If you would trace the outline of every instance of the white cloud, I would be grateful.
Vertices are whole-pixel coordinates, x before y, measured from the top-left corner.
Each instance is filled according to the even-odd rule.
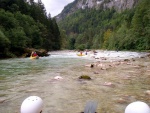
[[[59,14],[60,12],[61,14],[61,12],[66,5],[74,1],[75,0],[42,0],[42,2],[44,5],[48,14],[49,12],[51,15],[51,17],[53,17]]]

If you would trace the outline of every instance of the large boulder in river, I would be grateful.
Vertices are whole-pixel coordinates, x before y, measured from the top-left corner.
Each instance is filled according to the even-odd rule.
[[[81,79],[92,80],[90,79],[92,78],[87,75],[83,75],[78,78]]]

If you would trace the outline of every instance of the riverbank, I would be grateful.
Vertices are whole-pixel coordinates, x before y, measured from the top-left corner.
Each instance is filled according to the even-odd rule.
[[[13,51],[14,52],[9,52],[9,51],[4,54],[5,53],[0,53],[0,59],[16,58],[23,58],[30,57],[30,56],[32,52],[33,51],[37,51],[35,52],[39,55],[38,56],[42,57],[45,56],[49,56],[48,51],[44,50],[46,49],[41,49],[27,48],[21,48],[21,49]]]
[[[104,51],[98,50],[94,52],[91,52],[91,51],[87,53],[87,56],[90,58],[94,59],[96,61],[89,65],[85,65],[90,67],[92,66],[93,67],[99,67],[103,69],[108,69],[106,68],[114,67],[118,65],[125,64],[129,65],[136,60],[140,59],[141,58],[150,58],[150,53],[144,52],[136,52],[120,51]],[[102,64],[104,63],[107,65]]]

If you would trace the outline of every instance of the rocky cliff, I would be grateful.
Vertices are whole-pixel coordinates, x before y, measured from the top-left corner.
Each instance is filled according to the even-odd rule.
[[[139,0],[78,0],[77,4],[76,5],[77,9],[83,8],[81,9],[90,8],[104,8],[102,9],[110,8],[114,7],[116,10],[121,11],[125,9],[129,9],[133,7],[137,2]]]
[[[57,14],[56,18],[58,21],[64,18],[64,17],[73,13],[79,9],[83,9],[83,10],[87,8],[103,9],[104,10],[108,8],[114,8],[119,12],[120,12],[126,9],[130,9],[134,7],[138,2],[140,0],[75,0],[75,1],[66,6],[62,12],[58,15]]]

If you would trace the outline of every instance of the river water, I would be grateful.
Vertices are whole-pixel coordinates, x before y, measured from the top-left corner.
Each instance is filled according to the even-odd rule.
[[[85,105],[87,101],[92,100],[98,102],[97,111],[99,113],[124,113],[125,107],[131,102],[139,100],[145,102],[150,106],[150,97],[149,93],[150,87],[150,57],[145,57],[146,53],[126,52],[102,51],[98,56],[102,58],[106,58],[105,60],[101,61],[104,65],[106,63],[107,65],[111,63],[116,62],[119,60],[127,59],[131,60],[127,63],[118,64],[107,69],[102,69],[98,67],[91,68],[84,66],[101,60],[99,59],[96,60],[90,56],[80,57],[76,55],[76,52],[62,51],[57,52],[50,52],[51,55],[48,57],[41,57],[36,60],[31,60],[28,58],[18,58],[14,59],[0,60],[0,113],[20,113],[20,108],[21,104],[25,98],[36,95],[42,98],[44,103],[43,108],[43,113],[78,113],[84,110]],[[79,80],[78,78],[83,75],[91,76],[92,80]],[[59,80],[53,78],[60,75],[63,79]],[[106,83],[111,84],[110,86]],[[144,58],[140,57],[144,56]]]

